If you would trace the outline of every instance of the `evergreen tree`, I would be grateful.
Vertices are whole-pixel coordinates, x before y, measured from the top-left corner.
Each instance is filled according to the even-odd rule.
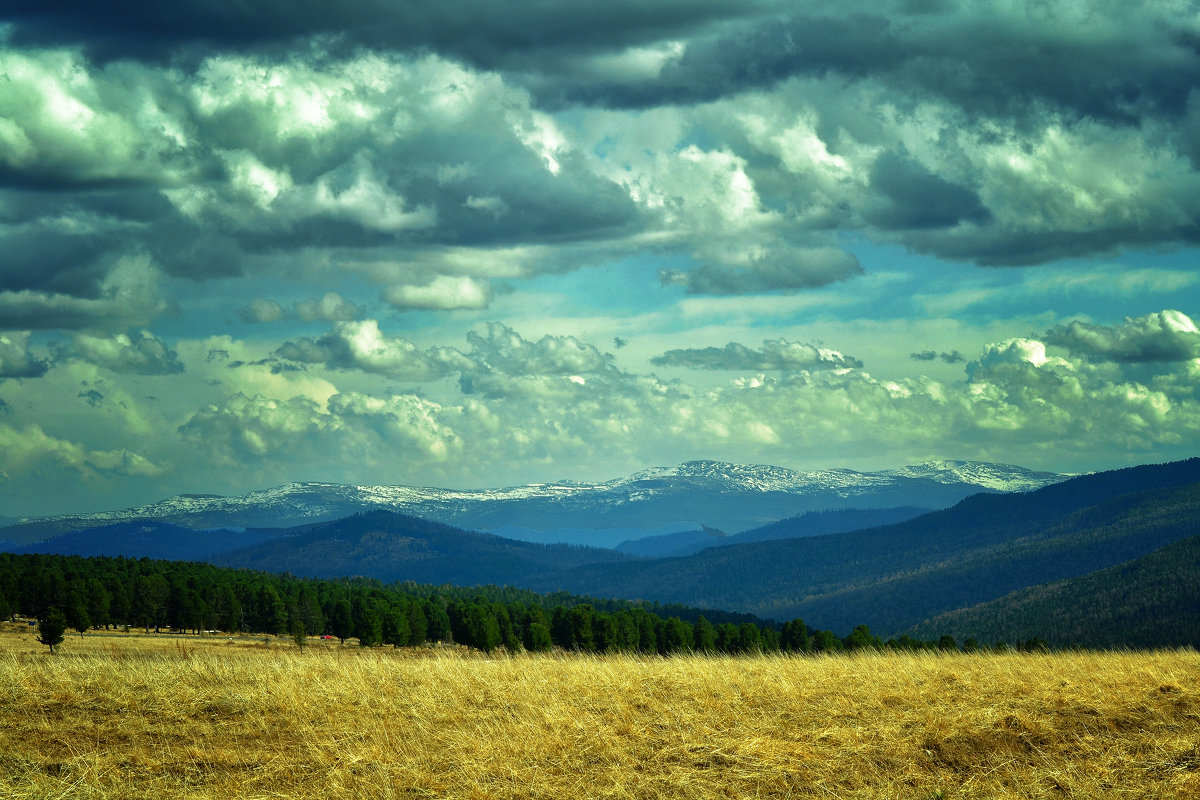
[[[759,652],[762,648],[762,641],[761,632],[757,625],[749,622],[741,624],[738,628],[738,652],[747,653]]]
[[[781,648],[786,652],[807,652],[809,648],[809,642],[807,628],[803,620],[797,618],[783,624],[781,635]]]
[[[553,644],[565,650],[573,649],[574,645],[571,626],[567,608],[561,605],[554,607],[551,613],[551,622],[550,627]]]
[[[263,632],[281,635],[288,631],[288,619],[287,606],[276,588],[270,583],[263,582],[258,588],[257,607],[256,617],[258,621],[257,629]]]
[[[82,638],[84,634],[91,625],[91,621],[82,597],[78,593],[73,593],[71,603],[68,608],[66,616],[68,626],[78,632]]]
[[[812,650],[815,652],[824,653],[839,652],[844,649],[843,642],[831,631],[827,630],[815,631],[812,640]]]
[[[343,597],[338,599],[335,603],[329,618],[330,629],[332,634],[338,637],[343,645],[346,639],[354,635],[354,621],[353,610],[349,600]]]
[[[666,620],[661,620],[656,627],[658,653],[665,655],[678,652],[691,651],[693,647],[693,627],[677,617],[672,617]]]
[[[589,604],[579,604],[568,610],[568,624],[570,628],[572,647],[577,650],[584,652],[593,652],[597,649],[593,629],[594,607]]]
[[[717,626],[717,637],[716,646],[719,651],[725,653],[734,653],[739,652],[739,639],[737,626],[729,622],[725,622]]]
[[[303,621],[297,618],[292,624],[290,631],[291,637],[302,653],[307,642],[307,631]]]
[[[354,600],[354,635],[358,638],[360,647],[371,647],[383,643],[383,616],[379,607],[373,598],[361,595]]]
[[[465,635],[467,640],[463,643],[489,654],[493,652],[501,643],[500,629],[495,616],[488,607],[478,604],[471,604],[464,609],[463,618]]]
[[[694,638],[696,651],[704,653],[710,653],[715,651],[717,646],[717,632],[715,627],[709,622],[705,616],[701,615],[697,618],[694,628]]]
[[[595,615],[592,626],[595,648],[596,652],[601,653],[617,652],[620,648],[617,625],[612,615],[600,613]]]
[[[389,608],[383,620],[383,644],[391,644],[394,648],[410,644],[411,636],[408,609],[400,603]]]
[[[110,593],[105,589],[103,582],[94,577],[87,580],[84,600],[86,609],[92,624],[98,626],[102,626],[107,629],[111,621],[110,603],[111,599]]]
[[[526,650],[532,652],[545,652],[550,651],[553,647],[553,643],[549,626],[543,622],[531,622],[526,630],[526,636],[524,644]]]
[[[320,603],[315,591],[311,586],[306,586],[301,589],[297,604],[296,615],[307,631],[317,635],[325,631],[325,622]]]
[[[51,654],[55,652],[54,648],[64,641],[64,634],[68,626],[66,616],[56,607],[49,607],[38,621],[38,641],[50,648]]]
[[[415,602],[410,614],[410,626],[414,640],[420,635],[420,641],[440,642],[447,641],[451,638],[451,631],[450,620],[444,602],[439,598],[434,600],[423,600],[419,604]],[[424,628],[420,627],[423,622]]]

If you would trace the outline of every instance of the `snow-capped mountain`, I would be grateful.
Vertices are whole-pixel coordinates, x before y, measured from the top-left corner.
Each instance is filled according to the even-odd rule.
[[[770,465],[739,465],[710,461],[693,461],[674,466],[650,469],[622,478],[596,483],[566,481],[495,489],[459,490],[404,486],[364,486],[328,483],[293,483],[232,497],[188,494],[132,509],[25,520],[0,530],[0,538],[24,544],[71,531],[139,519],[154,519],[195,529],[287,527],[341,518],[368,509],[386,509],[470,529],[500,531],[513,538],[591,543],[607,546],[683,522],[734,533],[797,514],[833,508],[946,507],[978,491],[1028,491],[1068,477],[1006,465],[961,461],[936,461],[877,473],[838,469],[803,472]]]

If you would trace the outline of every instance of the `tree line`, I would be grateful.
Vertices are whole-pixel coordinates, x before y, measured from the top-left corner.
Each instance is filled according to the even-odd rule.
[[[386,584],[374,579],[311,579],[196,563],[120,558],[0,553],[0,619],[22,617],[40,620],[42,636],[54,640],[53,628],[72,629],[83,635],[87,630],[132,627],[154,630],[292,635],[301,644],[308,635],[327,635],[365,647],[382,646],[402,647],[451,642],[490,653],[496,650],[542,652],[556,648],[589,653],[681,653],[836,652],[866,648],[960,649],[952,637],[925,642],[904,637],[884,642],[860,625],[844,638],[826,630],[812,630],[799,618],[781,624],[740,615],[620,601],[602,601],[562,594],[544,595],[506,587],[425,586],[406,582]]]

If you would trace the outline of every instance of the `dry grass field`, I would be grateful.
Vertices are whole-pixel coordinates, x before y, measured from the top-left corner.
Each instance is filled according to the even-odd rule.
[[[288,640],[114,636],[69,637],[57,656],[35,642],[34,631],[7,626],[0,634],[0,796],[7,798],[559,798],[1107,798],[1200,798],[1200,655],[1193,651],[1130,654],[864,655],[850,657],[680,658],[533,656],[486,658],[451,650],[391,651],[329,645],[299,650]]]

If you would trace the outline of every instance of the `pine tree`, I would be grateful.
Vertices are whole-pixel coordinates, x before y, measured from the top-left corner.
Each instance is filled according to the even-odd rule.
[[[55,654],[53,649],[64,641],[64,634],[68,626],[66,616],[56,607],[50,607],[38,621],[38,641],[50,648],[51,654]]]
[[[717,632],[715,627],[709,622],[705,616],[701,615],[696,620],[694,632],[695,648],[697,651],[707,653],[712,652],[716,649],[717,637]]]

